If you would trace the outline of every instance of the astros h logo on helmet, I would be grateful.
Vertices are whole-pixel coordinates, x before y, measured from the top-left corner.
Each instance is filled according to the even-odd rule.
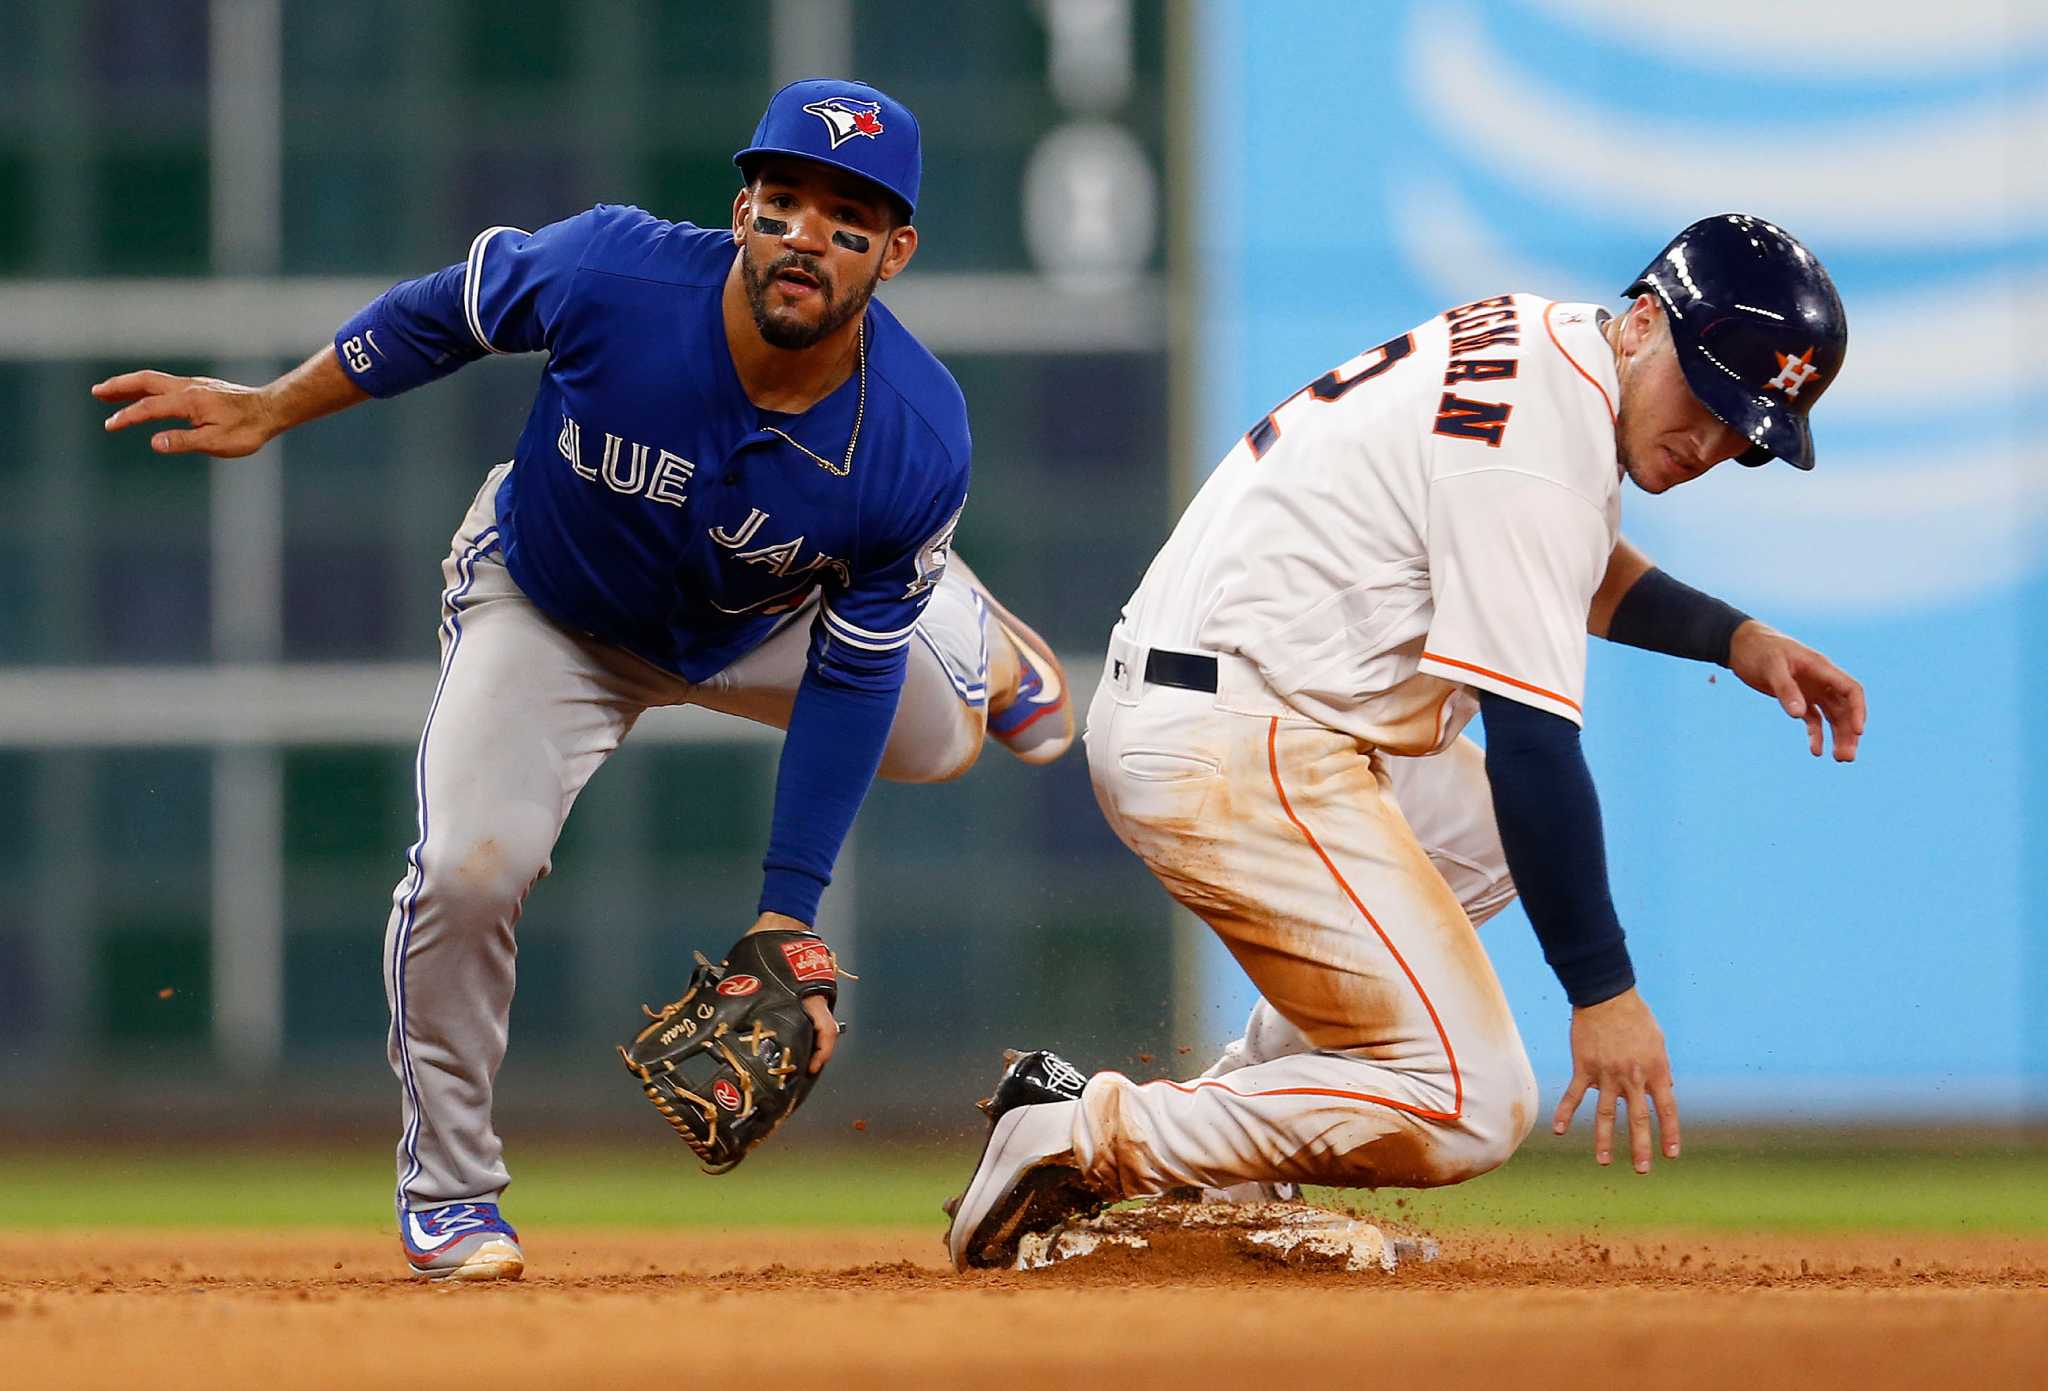
[[[826,125],[830,133],[831,148],[836,149],[847,140],[857,135],[876,139],[885,129],[879,117],[880,103],[835,97],[807,104],[801,109],[819,117]]]
[[[1811,359],[1814,349],[1810,346],[1805,353],[1795,358],[1783,352],[1775,353],[1781,371],[1768,382],[1767,386],[1783,391],[1788,398],[1796,398],[1809,378],[1819,375],[1820,369],[1811,365]]]

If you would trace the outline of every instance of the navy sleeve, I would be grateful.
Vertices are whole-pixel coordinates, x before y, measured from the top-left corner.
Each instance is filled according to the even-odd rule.
[[[908,523],[882,542],[838,594],[826,593],[814,622],[806,671],[797,695],[778,770],[776,796],[760,908],[811,923],[839,851],[878,768],[893,721],[916,623],[943,571],[966,493],[967,473],[962,467],[909,512]]]
[[[1500,836],[1509,869],[1547,960],[1574,1006],[1594,1005],[1632,988],[1636,979],[1610,893],[1598,797],[1581,748],[1579,729],[1561,716],[1483,689],[1478,692],[1486,736],[1486,763]]]
[[[818,640],[814,635],[812,661],[800,685],[779,764],[769,849],[763,862],[764,882],[758,911],[780,913],[811,924],[840,849],[879,766],[899,701],[905,653],[899,648],[890,664],[894,679],[877,670],[871,683],[855,685],[820,667],[815,657]]]
[[[476,237],[464,262],[394,286],[349,319],[335,334],[335,351],[346,373],[370,394],[383,399],[437,379],[487,355],[549,349],[573,277],[609,210],[601,207],[530,233],[511,227],[490,227]]]

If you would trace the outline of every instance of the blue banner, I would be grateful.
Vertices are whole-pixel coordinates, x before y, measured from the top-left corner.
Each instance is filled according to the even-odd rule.
[[[1802,238],[1832,270],[1850,316],[1847,366],[1814,417],[1819,470],[1725,468],[1660,498],[1625,490],[1623,530],[1668,569],[1818,646],[1866,683],[1872,714],[1861,757],[1850,767],[1808,756],[1802,727],[1727,673],[1594,643],[1586,742],[1604,802],[1614,885],[1644,990],[1668,1034],[1683,1099],[1709,1110],[1786,1119],[1822,1113],[1995,1117],[2048,1108],[2048,898],[2041,889],[2048,738],[2038,731],[2048,632],[2048,356],[2038,335],[2048,296],[2048,11],[1994,1],[1624,6],[1605,0],[1211,3],[1203,5],[1193,112],[1200,173],[1195,234],[1204,307],[1202,458],[1213,462],[1270,407],[1331,365],[1451,305],[1511,290],[1610,304],[1674,231],[1703,215],[1744,210]],[[1567,1008],[1517,911],[1484,932],[1549,1095],[1568,1075]],[[1219,951],[1207,973],[1213,1002],[1234,1015],[1250,989]]]

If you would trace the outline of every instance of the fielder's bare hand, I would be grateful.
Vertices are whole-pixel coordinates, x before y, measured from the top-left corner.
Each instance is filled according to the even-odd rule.
[[[201,453],[224,458],[242,457],[256,452],[279,431],[265,390],[212,378],[175,376],[152,369],[116,375],[92,386],[92,394],[103,402],[131,402],[104,421],[109,432],[150,421],[177,420],[189,422],[190,428],[159,431],[151,437],[151,448],[162,454]]]
[[[1596,1090],[1595,1158],[1602,1167],[1611,1163],[1618,1101],[1626,1101],[1633,1163],[1636,1173],[1649,1173],[1652,1161],[1651,1109],[1654,1105],[1665,1157],[1674,1160],[1680,1155],[1680,1127],[1670,1065],[1662,1032],[1646,1002],[1634,988],[1596,1005],[1574,1009],[1571,1030],[1574,1075],[1553,1117],[1553,1134],[1564,1135],[1587,1090]]]
[[[813,1054],[807,1071],[814,1075],[822,1071],[833,1055],[841,1027],[822,998],[813,996],[804,999],[804,1008],[816,1031]]]
[[[1833,754],[1837,762],[1853,762],[1868,712],[1862,685],[1818,652],[1752,618],[1737,629],[1731,643],[1729,662],[1732,670],[1753,689],[1777,699],[1788,715],[1806,722],[1811,753],[1818,758],[1824,750],[1823,716],[1833,735]]]
[[[189,428],[159,431],[151,437],[151,447],[160,454],[199,453],[221,458],[238,458],[254,453],[275,436],[298,425],[370,399],[369,394],[344,372],[333,347],[322,347],[295,368],[262,387],[250,387],[213,378],[179,376],[152,370],[123,373],[93,385],[92,393],[100,402],[130,402],[104,422],[108,432],[159,419],[189,421]]]
[[[820,1073],[832,1057],[842,1028],[832,1013],[832,1005],[822,996],[811,995],[804,998],[803,1006],[815,1030],[815,1037],[808,1072],[813,1075]],[[763,912],[748,933],[770,930],[812,931],[810,926],[796,919],[772,912]]]

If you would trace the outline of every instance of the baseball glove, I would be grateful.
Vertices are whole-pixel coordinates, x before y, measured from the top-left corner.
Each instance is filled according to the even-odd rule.
[[[707,1174],[727,1173],[802,1104],[815,1080],[809,1069],[816,1032],[802,1001],[809,995],[824,995],[828,1008],[836,1002],[837,960],[816,933],[772,929],[746,935],[714,966],[701,957],[684,995],[658,1012],[642,1006],[651,1022],[619,1053],[649,1100],[698,1156]]]

